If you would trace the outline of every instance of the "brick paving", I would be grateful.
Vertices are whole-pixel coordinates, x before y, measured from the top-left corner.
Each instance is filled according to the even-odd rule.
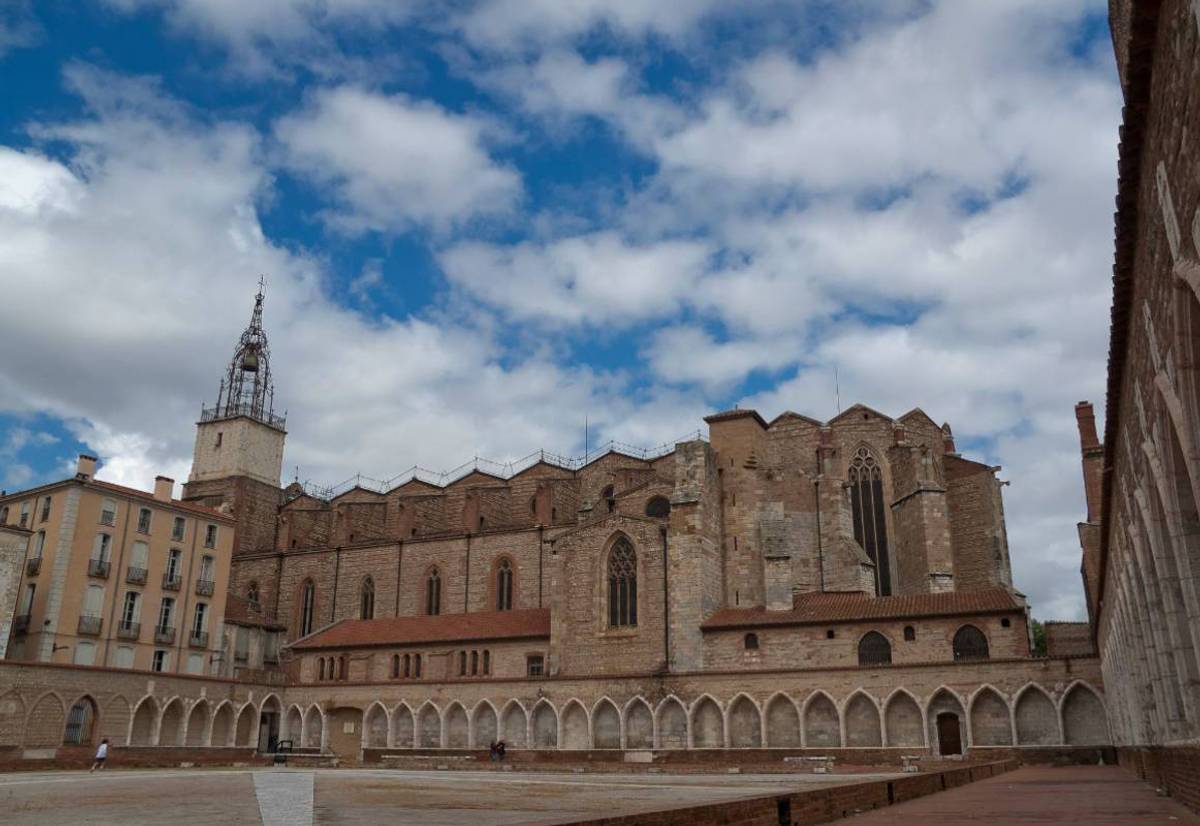
[[[1118,767],[1083,766],[1079,767],[1028,767],[993,778],[882,809],[848,818],[844,822],[858,826],[885,824],[889,826],[939,826],[952,824],[981,823],[998,826],[1009,824],[1161,824],[1170,823],[1176,826],[1200,826],[1200,817],[1169,798],[1158,796],[1152,788]]]

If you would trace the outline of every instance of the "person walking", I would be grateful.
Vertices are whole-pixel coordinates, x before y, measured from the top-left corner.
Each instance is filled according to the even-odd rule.
[[[93,765],[91,767],[90,772],[94,772],[98,769],[103,769],[108,755],[109,743],[109,739],[105,738],[101,740],[97,749]]]

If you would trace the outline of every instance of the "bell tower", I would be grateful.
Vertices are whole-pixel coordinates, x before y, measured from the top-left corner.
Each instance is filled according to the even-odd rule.
[[[249,325],[242,334],[220,385],[215,406],[203,406],[197,427],[191,472],[184,487],[184,499],[228,510],[239,520],[235,553],[273,547],[275,519],[280,499],[280,480],[286,431],[284,416],[275,414],[268,342],[262,323],[264,295],[261,279]]]

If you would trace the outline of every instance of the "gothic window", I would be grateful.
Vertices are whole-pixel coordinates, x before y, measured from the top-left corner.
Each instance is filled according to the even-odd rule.
[[[247,600],[253,610],[258,610],[260,602],[258,583],[252,581],[249,585],[247,591]]]
[[[496,581],[496,609],[502,611],[512,610],[513,605],[513,575],[512,564],[509,559],[502,559],[497,566]]]
[[[609,623],[610,627],[637,626],[637,588],[636,553],[629,539],[622,537],[615,542],[610,551],[607,566],[609,591],[608,596]]]
[[[325,680],[325,658],[318,658],[318,680]]]
[[[666,497],[658,496],[649,499],[645,508],[645,515],[649,517],[660,518],[664,518],[669,516],[671,507],[670,502]]]
[[[362,619],[373,619],[375,607],[375,588],[372,576],[367,576],[362,583],[360,595],[360,615]]]
[[[430,571],[427,577],[426,588],[426,611],[427,615],[440,615],[441,582],[438,568],[434,567]]]
[[[851,494],[851,503],[855,538],[875,565],[876,589],[878,595],[891,595],[890,571],[885,518],[886,507],[883,494],[881,469],[874,455],[865,447],[859,447],[852,458],[848,474]]]
[[[315,600],[315,587],[312,579],[307,579],[302,586],[300,605],[300,621],[299,636],[306,636],[312,632],[313,627]]]
[[[979,629],[972,625],[965,625],[957,631],[953,639],[953,656],[955,660],[973,660],[989,658],[989,650],[987,638]]]
[[[415,654],[413,660],[413,677],[419,679],[422,674],[422,659],[420,654]]]
[[[606,502],[608,512],[613,512],[615,508],[615,495],[613,485],[608,485],[601,491],[601,498]]]
[[[464,650],[459,652],[459,676],[466,676],[467,672],[467,652]]]
[[[490,674],[490,650],[484,650],[482,657],[482,666],[483,674],[486,675]]]
[[[405,654],[403,658],[403,677],[408,679],[411,675],[411,658],[409,654]]]
[[[891,663],[891,648],[889,640],[879,632],[871,631],[862,637],[858,645],[858,662],[860,666],[869,666],[886,665]]]
[[[398,654],[394,654],[392,658],[391,677],[395,679],[400,677],[400,657]]]

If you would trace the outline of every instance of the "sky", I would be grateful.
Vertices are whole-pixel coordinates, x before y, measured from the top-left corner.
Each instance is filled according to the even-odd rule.
[[[769,420],[787,409],[826,420],[855,401],[897,417],[915,406],[952,425],[960,452],[1001,467],[1015,580],[1041,619],[1083,617],[1076,524],[1085,514],[1073,403],[1090,398],[1102,420],[1120,97],[1102,0],[744,0],[460,0],[0,0],[0,486],[14,491],[72,473],[77,452],[99,454],[102,478],[147,489],[156,473],[186,479],[200,405],[214,402],[222,372],[249,317],[260,274],[267,280],[265,317],[279,406],[289,417],[284,476],[332,486],[358,473],[384,480],[414,465],[445,471],[477,456],[507,462],[539,449],[572,456],[609,439],[651,448],[704,430],[703,415],[735,406],[756,408]]]

